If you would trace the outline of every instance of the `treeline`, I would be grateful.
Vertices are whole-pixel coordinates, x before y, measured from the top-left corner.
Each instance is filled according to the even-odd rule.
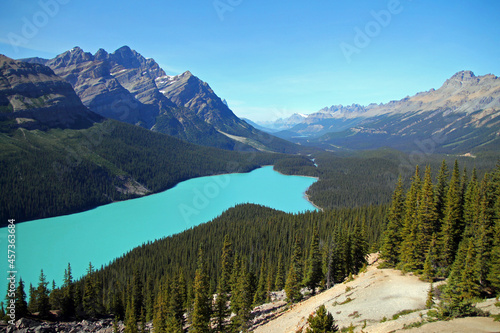
[[[303,296],[302,287],[310,293],[329,287],[358,272],[366,262],[366,255],[379,241],[382,232],[386,209],[382,207],[368,207],[296,214],[290,214],[255,205],[241,205],[227,211],[214,220],[173,236],[144,245],[133,250],[97,272],[90,264],[87,275],[79,281],[72,281],[70,266],[65,270],[64,286],[49,288],[46,277],[42,273],[38,287],[29,287],[30,300],[27,309],[32,313],[47,314],[47,309],[58,310],[67,318],[82,317],[95,317],[111,315],[128,323],[128,327],[136,327],[134,323],[153,321],[155,332],[178,331],[189,322],[192,331],[205,332],[209,324],[218,332],[241,331],[248,327],[253,306],[269,301],[272,292],[285,289],[289,302],[299,301]],[[230,313],[237,315],[230,320]],[[212,294],[218,295],[212,302]]]
[[[149,193],[165,190],[184,180],[196,177],[222,173],[250,171],[262,165],[268,165],[287,155],[253,152],[243,153],[193,145],[168,136],[116,121],[108,120],[85,130],[69,130],[29,131],[22,129],[0,134],[0,189],[2,193],[0,197],[0,227],[6,225],[8,219],[14,219],[18,222],[78,212],[114,201],[132,198],[138,194],[124,192],[125,184],[134,180],[145,186]]]
[[[470,176],[465,169],[461,172],[456,161],[450,179],[447,164],[443,161],[436,182],[432,180],[430,166],[426,168],[422,179],[421,170],[417,167],[408,191],[404,191],[400,180],[394,193],[393,198],[388,214],[388,224],[381,250],[381,255],[388,265],[419,274],[423,280],[432,281],[449,278],[443,290],[439,316],[452,317],[474,314],[476,310],[472,306],[476,297],[500,295],[500,165],[495,172],[486,174],[479,180],[474,169]]]

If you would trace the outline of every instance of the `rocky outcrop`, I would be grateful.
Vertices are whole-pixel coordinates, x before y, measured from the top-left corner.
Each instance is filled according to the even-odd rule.
[[[77,322],[44,322],[27,318],[21,318],[14,323],[16,324],[7,326],[6,332],[9,333],[52,333],[60,332],[77,333],[83,332],[106,333],[113,333],[114,331],[113,319],[89,320],[85,320]],[[117,322],[118,332],[123,332],[125,328],[123,322]],[[151,328],[151,324],[148,324],[149,328]]]
[[[70,84],[56,75],[50,68],[40,64],[31,64],[19,61],[0,55],[0,120],[9,122],[10,127],[23,127],[31,129],[64,128],[87,128],[96,122],[101,121],[103,118],[88,110],[82,103]]]

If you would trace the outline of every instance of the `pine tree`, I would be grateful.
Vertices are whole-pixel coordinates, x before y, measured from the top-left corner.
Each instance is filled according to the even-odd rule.
[[[173,280],[171,285],[170,292],[169,313],[173,315],[178,322],[181,328],[184,324],[184,306],[186,295],[185,296],[186,291],[186,287],[184,277],[182,270],[180,270],[179,274],[176,279]]]
[[[333,252],[330,241],[329,241],[323,246],[322,253],[322,273],[324,278],[323,285],[328,289],[331,287],[333,278],[332,269],[332,252]]]
[[[440,170],[438,175],[437,182],[435,189],[435,195],[436,213],[438,221],[442,221],[444,217],[445,211],[445,204],[447,189],[449,173],[448,172],[448,168],[445,160],[443,160]]]
[[[150,276],[148,276],[144,293],[146,314],[146,319],[148,322],[153,320],[154,315],[155,295],[155,290],[153,278]],[[185,289],[184,291],[184,298],[183,305],[184,307],[185,299]],[[184,282],[184,290],[185,288],[185,280]]]
[[[423,268],[422,279],[425,281],[433,281],[436,276],[437,272],[438,261],[437,246],[437,239],[436,234],[433,234],[431,240],[428,251],[427,252],[426,257]]]
[[[272,265],[271,259],[268,263],[267,271],[266,284],[266,298],[265,302],[270,302],[271,300],[271,293],[274,289],[274,284],[275,280],[274,273],[274,268]]]
[[[282,253],[280,252],[278,259],[278,260],[275,283],[275,288],[278,292],[279,291],[283,289],[285,284],[285,273],[283,259]]]
[[[234,295],[235,310],[236,309],[238,310],[234,313],[237,315],[232,318],[232,329],[237,332],[246,331],[248,328],[248,323],[250,319],[252,307],[253,296],[251,283],[251,276],[247,269],[247,264],[244,262],[242,262],[240,272],[235,290],[233,291]],[[233,304],[230,305],[233,307]]]
[[[241,272],[242,265],[241,260],[238,255],[238,253],[236,253],[234,257],[234,261],[230,280],[231,290],[231,295],[230,299],[231,305],[230,307],[233,313],[238,313],[239,309],[239,305],[237,299],[236,300],[237,297],[238,283]]]
[[[351,248],[351,260],[350,264],[351,266],[350,273],[355,274],[366,264],[366,257],[368,250],[368,244],[366,240],[366,236],[364,222],[361,226],[357,223],[353,231],[350,236],[351,240],[350,242]]]
[[[24,283],[22,279],[22,277],[19,281],[18,286],[16,290],[15,304],[16,316],[16,320],[20,318],[22,318],[28,315],[29,313],[28,309],[28,305],[26,301],[26,294],[24,290]]]
[[[442,264],[443,267],[450,267],[453,262],[460,242],[463,229],[463,219],[462,190],[460,180],[458,161],[455,161],[455,163],[448,189],[445,202],[444,217],[440,240]]]
[[[253,304],[256,306],[262,304],[263,304],[267,297],[266,290],[266,280],[267,274],[266,269],[267,263],[265,255],[263,255],[261,264],[260,269],[259,277],[255,294],[254,293]]]
[[[464,219],[464,223],[466,227],[466,232],[469,236],[473,234],[475,229],[478,227],[480,215],[481,197],[480,199],[479,187],[477,181],[476,174],[474,169],[472,178],[467,187],[466,193],[465,193],[463,213]]]
[[[492,229],[493,245],[491,251],[489,263],[489,270],[487,278],[490,285],[491,285],[492,289],[495,294],[500,296],[500,163],[499,163],[496,171],[493,175],[492,184],[493,184],[492,189],[495,199],[494,206],[494,210],[495,224]]]
[[[40,274],[38,287],[36,291],[37,309],[39,313],[39,317],[45,319],[50,316],[50,307],[49,294],[48,283],[42,269]]]
[[[38,303],[37,299],[37,295],[36,290],[30,282],[29,290],[29,294],[28,311],[31,313],[37,312],[38,310],[37,303]]]
[[[296,269],[298,277],[300,282],[302,282],[303,278],[303,270],[302,253],[302,249],[300,240],[298,236],[296,236],[295,243],[294,243],[291,261],[294,265]]]
[[[405,206],[404,227],[402,228],[401,237],[403,240],[401,246],[401,253],[400,260],[403,264],[404,270],[411,271],[416,270],[419,263],[420,263],[417,251],[418,241],[417,239],[419,226],[417,222],[417,216],[421,187],[421,181],[419,168],[417,165],[415,173],[412,179],[412,183],[405,200]]]
[[[155,302],[153,321],[154,333],[162,333],[166,332],[167,328],[167,320],[169,309],[167,298],[164,291],[162,286],[159,292],[156,297]]]
[[[112,294],[111,297],[110,312],[114,315],[115,319],[119,320],[123,320],[125,317],[125,309],[122,298],[121,289],[119,282],[117,282],[114,287],[114,288],[111,289]]]
[[[65,270],[63,284],[62,289],[63,293],[62,306],[62,313],[63,317],[68,318],[72,318],[75,314],[75,310],[74,289],[72,271],[70,263],[68,263],[68,266]]]
[[[132,308],[133,306],[134,316],[138,319],[141,313],[141,309],[143,308],[143,287],[138,267],[136,266],[134,271],[133,278],[132,287],[133,285],[132,292],[132,297],[133,301]]]
[[[293,303],[302,300],[302,295],[300,291],[300,276],[297,269],[296,264],[292,262],[289,269],[285,285],[285,292],[287,296],[288,301]]]
[[[180,323],[173,315],[170,315],[167,317],[165,331],[167,333],[182,333],[183,331],[182,327]],[[155,332],[156,333],[157,333],[156,329]]]
[[[423,185],[421,190],[417,212],[417,219],[416,223],[418,224],[417,237],[417,245],[416,249],[417,253],[417,259],[420,263],[424,261],[430,245],[432,235],[439,230],[435,207],[433,187],[431,175],[431,170],[430,166],[427,166],[425,172]]]
[[[399,262],[400,246],[402,241],[401,232],[403,226],[404,210],[404,201],[405,201],[401,176],[399,176],[392,200],[387,217],[387,225],[381,249],[381,257],[389,266],[394,267]]]
[[[453,264],[443,296],[443,300],[440,305],[441,311],[443,317],[457,317],[471,315],[473,312],[472,298],[479,295],[479,291],[477,277],[477,272],[474,271],[474,261],[475,253],[474,244],[471,238],[467,238],[462,241]]]
[[[194,295],[194,303],[193,308],[191,332],[197,333],[210,332],[211,301],[209,278],[204,260],[204,256],[201,246],[198,255],[198,260],[193,289]]]
[[[94,268],[90,262],[87,270],[87,274],[85,278],[84,286],[83,303],[83,308],[85,312],[88,316],[94,317],[102,312],[102,306],[99,295],[100,287],[97,279],[94,274]]]
[[[61,309],[62,307],[63,299],[63,295],[62,290],[58,289],[54,280],[52,282],[52,286],[49,298],[50,305],[51,309]]]
[[[130,300],[127,305],[125,316],[125,333],[138,333],[137,320],[135,316],[133,304]]]
[[[314,296],[316,289],[320,283],[323,276],[322,272],[321,261],[321,254],[319,248],[319,235],[318,230],[316,226],[314,226],[313,231],[309,253],[309,257],[307,263],[307,267],[306,276],[304,281],[304,285],[311,290],[311,291]]]
[[[285,291],[289,302],[296,302],[298,301],[303,297],[300,291],[302,278],[301,259],[301,253],[300,242],[297,236],[294,246],[293,253],[290,264],[285,284]]]
[[[321,305],[317,310],[315,315],[310,315],[307,321],[310,326],[306,329],[306,333],[323,333],[338,332],[339,330],[337,325],[335,325],[335,322],[331,313],[327,312],[325,306]]]

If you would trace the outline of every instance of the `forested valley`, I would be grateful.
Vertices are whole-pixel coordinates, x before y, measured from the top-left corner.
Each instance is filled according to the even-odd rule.
[[[19,285],[18,309],[25,309],[23,314],[36,313],[42,318],[50,318],[50,310],[58,309],[62,319],[109,317],[124,321],[127,332],[137,332],[147,322],[152,322],[155,332],[181,332],[187,329],[191,332],[240,332],[248,329],[253,307],[270,300],[274,292],[284,290],[289,303],[293,303],[343,281],[363,269],[368,253],[380,251],[386,266],[417,274],[424,280],[436,282],[448,278],[447,283],[435,290],[440,303],[434,311],[437,318],[447,318],[480,314],[473,305],[478,298],[498,295],[500,291],[500,167],[479,177],[476,170],[461,169],[457,160],[450,172],[446,160],[435,172],[429,164],[423,172],[418,166],[408,186],[399,178],[389,204],[329,209],[298,214],[288,214],[261,206],[245,204],[234,207],[214,220],[176,235],[142,245],[98,270],[90,262],[87,276],[73,280],[70,264],[64,271],[64,285],[48,287],[50,278],[41,273],[38,286]],[[313,171],[309,162],[282,159],[276,167],[292,169],[298,165]],[[29,303],[23,292],[24,288],[28,289]]]

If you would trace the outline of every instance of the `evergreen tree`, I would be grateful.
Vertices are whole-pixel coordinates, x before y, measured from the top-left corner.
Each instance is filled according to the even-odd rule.
[[[263,304],[267,297],[266,290],[266,280],[267,274],[266,269],[267,263],[265,255],[262,256],[262,261],[260,267],[259,279],[258,280],[257,287],[256,291],[254,295],[253,304],[256,306],[262,304]]]
[[[110,307],[109,311],[114,315],[115,319],[119,320],[123,320],[125,317],[125,307],[122,298],[121,287],[119,282],[116,282],[113,288],[110,289],[111,293]]]
[[[315,315],[310,315],[307,322],[308,322],[309,326],[306,330],[306,333],[323,333],[338,332],[339,330],[337,325],[335,325],[335,322],[331,313],[327,312],[325,306],[321,305],[317,310]]]
[[[473,230],[477,228],[479,223],[481,203],[479,188],[477,181],[476,174],[474,169],[472,178],[467,187],[464,200],[464,206],[463,210],[464,222],[468,236],[472,235],[474,232]]]
[[[445,160],[443,160],[441,166],[438,176],[435,191],[435,195],[436,213],[438,221],[442,221],[444,217],[445,211],[445,204],[447,189],[449,173],[448,172],[448,168]]]
[[[177,278],[173,280],[171,285],[170,292],[170,296],[169,313],[173,315],[178,322],[181,328],[184,324],[184,305],[186,297],[186,288],[184,276],[181,269]]]
[[[153,320],[154,315],[155,297],[155,291],[153,278],[150,276],[148,276],[144,293],[146,314],[146,319],[148,322]],[[184,296],[183,307],[185,303],[185,289],[184,291]],[[184,290],[185,288],[185,280],[184,282]]]
[[[478,275],[474,268],[475,249],[472,238],[467,238],[462,241],[452,268],[444,294],[441,309],[443,316],[448,317],[457,317],[470,315],[474,312],[472,303],[472,299],[479,295],[479,283],[477,279]]]
[[[417,251],[418,243],[418,233],[419,225],[417,222],[417,217],[421,187],[421,181],[419,168],[417,165],[415,173],[412,179],[412,183],[405,200],[405,207],[404,226],[401,231],[401,237],[403,240],[401,246],[401,254],[400,259],[403,264],[403,268],[408,271],[412,271],[416,270],[419,263],[420,263]]]
[[[163,333],[167,331],[167,320],[169,309],[167,298],[162,287],[155,299],[155,307],[153,319],[153,325],[155,333]]]
[[[300,291],[300,276],[297,269],[296,264],[292,262],[289,269],[285,285],[285,290],[287,297],[288,301],[293,303],[302,300],[302,295]]]
[[[493,245],[491,251],[489,264],[488,281],[496,295],[500,295],[500,163],[499,163],[496,171],[493,175],[492,184],[492,188],[493,194],[495,198],[494,205],[494,215],[495,223],[492,230]]]
[[[405,201],[401,176],[399,176],[387,217],[387,225],[381,249],[381,257],[389,266],[393,267],[399,262],[400,248],[402,238],[401,231],[403,226],[404,210],[404,201]]]
[[[36,290],[30,282],[29,290],[29,294],[28,311],[31,313],[37,312],[38,311],[37,302],[37,295]]]
[[[240,332],[248,330],[248,324],[250,319],[252,308],[252,302],[253,298],[251,276],[247,269],[247,264],[244,262],[241,263],[241,268],[236,287],[234,291],[234,300],[235,306],[232,310],[237,309],[236,314],[232,319],[232,327],[233,331]],[[233,303],[231,305],[233,308]]]
[[[133,278],[133,282],[132,295],[133,303],[132,305],[134,313],[135,318],[139,318],[141,313],[141,309],[143,308],[143,287],[139,270],[138,266],[136,266],[134,271]]]
[[[300,291],[302,278],[301,259],[301,253],[300,242],[298,237],[296,237],[292,256],[285,284],[285,291],[289,302],[295,302],[299,301],[302,297],[302,295]]]
[[[231,288],[231,295],[230,299],[231,305],[230,307],[233,313],[238,313],[239,310],[237,298],[238,283],[241,272],[242,265],[241,260],[238,255],[238,253],[236,253],[234,257],[234,261],[231,276],[230,282]]]
[[[418,224],[417,237],[417,258],[420,262],[424,261],[429,249],[431,238],[434,233],[438,232],[439,228],[437,219],[436,206],[434,200],[434,195],[431,174],[431,170],[430,166],[427,166],[425,172],[423,185],[421,190],[417,212],[417,219],[416,223]]]
[[[424,281],[433,281],[436,276],[437,272],[438,261],[437,244],[437,239],[436,234],[433,234],[431,240],[428,251],[427,250],[426,258],[424,263],[422,277]]]
[[[46,281],[46,277],[42,269],[40,274],[38,287],[36,291],[37,310],[39,313],[39,317],[45,319],[50,316],[50,304],[49,295],[48,282]]]
[[[202,248],[200,247],[198,255],[198,261],[193,288],[194,296],[194,302],[192,318],[191,332],[199,333],[208,332],[210,331],[211,302],[210,285],[208,274],[204,260]]]
[[[311,290],[312,294],[314,295],[319,284],[322,278],[321,255],[319,248],[319,234],[318,230],[316,226],[314,226],[310,247],[309,252],[309,257],[307,263],[307,269],[305,278],[304,285]]]
[[[283,259],[282,253],[280,252],[278,259],[278,260],[275,283],[275,288],[278,292],[279,291],[283,289],[285,284],[285,273]]]
[[[55,281],[53,279],[52,284],[52,286],[49,298],[50,305],[51,309],[55,309],[60,310],[62,307],[63,299],[63,295],[62,290],[58,289],[57,289]]]
[[[132,302],[130,300],[127,305],[125,316],[125,333],[138,333],[137,320],[135,316],[134,309]]]
[[[323,285],[328,289],[331,287],[333,278],[332,269],[332,251],[333,253],[331,242],[329,241],[323,246],[322,253],[322,273],[324,278]]]
[[[72,271],[70,263],[68,263],[68,267],[65,270],[63,283],[62,288],[63,293],[62,304],[62,313],[63,317],[68,318],[72,318],[75,314],[75,308],[74,289]]]
[[[351,247],[351,262],[349,263],[351,267],[350,273],[356,274],[366,263],[366,257],[368,250],[368,245],[366,241],[366,236],[364,223],[360,226],[358,223],[355,227],[351,235],[351,239],[350,243]]]
[[[453,262],[461,239],[463,228],[463,221],[462,188],[460,183],[460,179],[458,161],[455,161],[455,163],[448,189],[445,202],[444,217],[440,240],[442,264],[445,267],[450,267]]]
[[[173,315],[170,315],[167,317],[165,331],[167,333],[182,333],[183,331],[182,327],[180,323]],[[157,333],[156,329],[155,332],[156,333]]]
[[[26,301],[26,294],[24,290],[24,283],[22,279],[22,277],[19,281],[18,286],[16,290],[15,304],[16,314],[15,312],[16,318],[16,320],[20,318],[22,318],[28,315],[29,313],[28,309],[28,305]]]
[[[271,300],[271,293],[274,289],[274,284],[275,280],[274,273],[274,268],[272,265],[271,260],[269,260],[267,269],[266,286],[266,298],[265,302],[270,302]]]
[[[87,274],[85,278],[84,286],[83,301],[83,309],[87,315],[91,317],[95,317],[102,313],[102,306],[99,295],[100,291],[100,285],[94,273],[94,268],[90,262],[87,270]],[[134,315],[135,318],[135,312]]]

